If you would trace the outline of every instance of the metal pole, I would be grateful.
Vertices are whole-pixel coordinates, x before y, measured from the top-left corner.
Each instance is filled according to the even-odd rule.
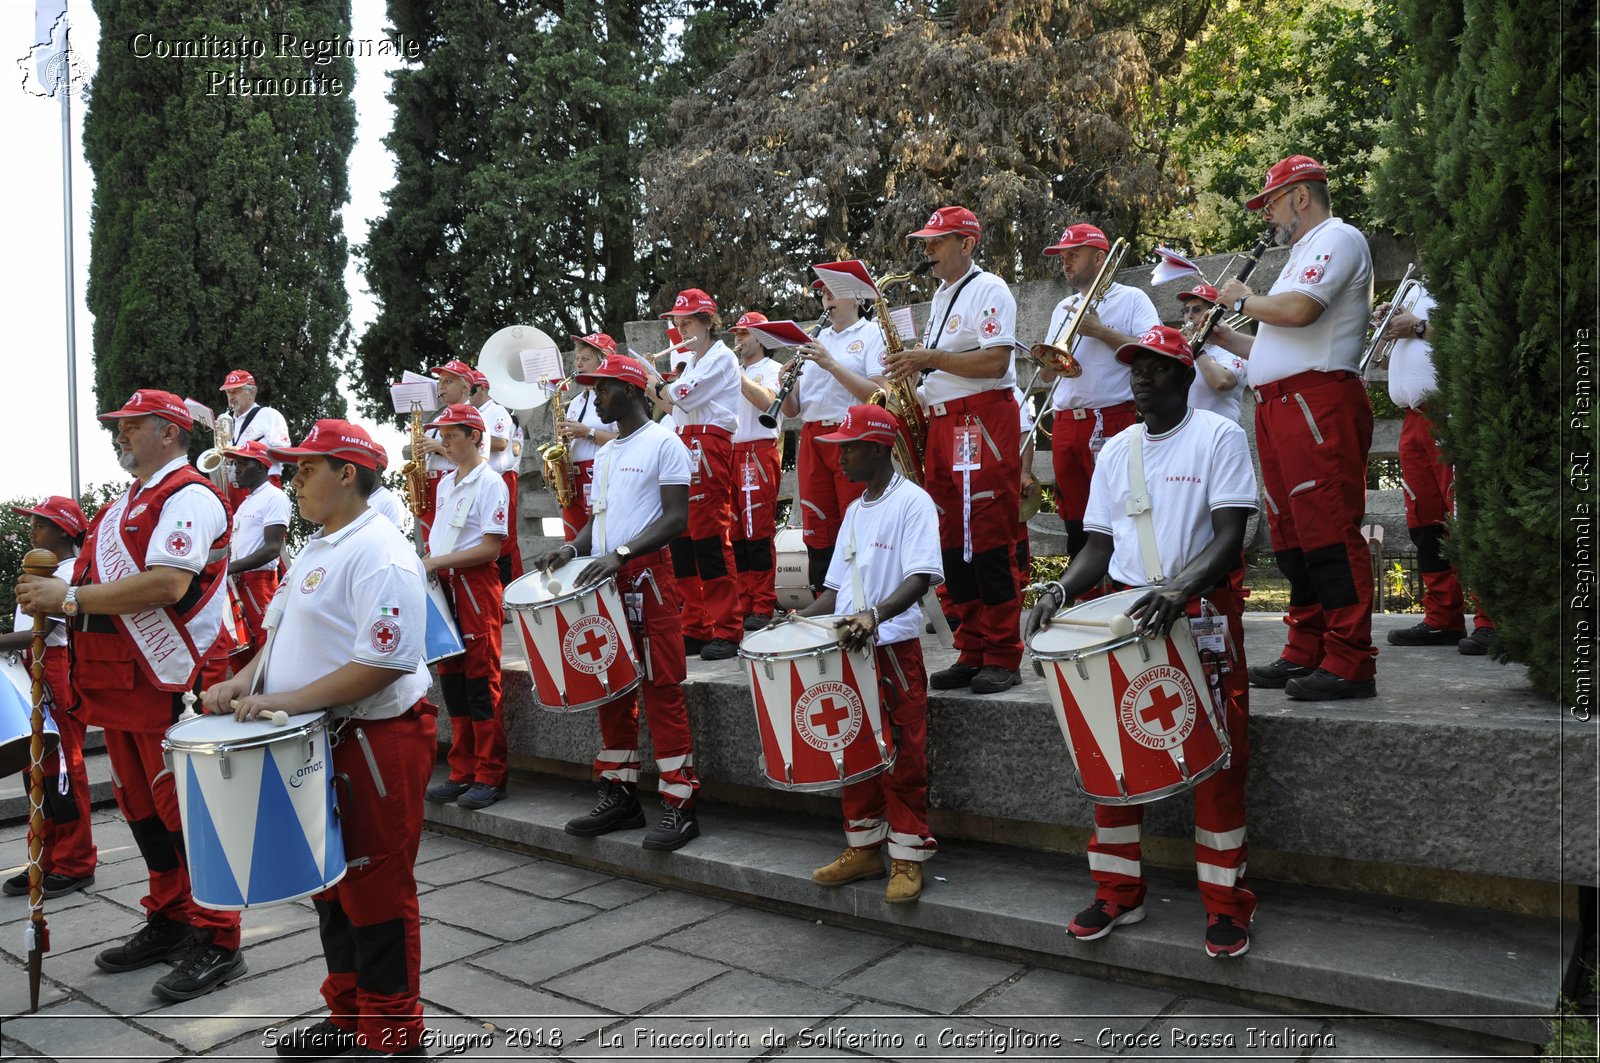
[[[76,370],[74,263],[73,248],[72,160],[71,153],[70,106],[72,67],[70,61],[69,29],[63,23],[62,36],[63,50],[59,57],[56,90],[61,98],[61,149],[63,173],[63,212],[66,308],[68,409],[70,472],[72,498],[81,498]]]

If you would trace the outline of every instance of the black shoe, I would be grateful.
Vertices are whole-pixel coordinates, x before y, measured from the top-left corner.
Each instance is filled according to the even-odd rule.
[[[189,926],[163,919],[149,921],[132,937],[118,945],[103,950],[96,956],[95,963],[102,970],[115,973],[140,969],[153,964],[182,956],[194,947],[194,933]]]
[[[773,614],[754,614],[746,617],[743,627],[746,632],[761,630],[773,621]]]
[[[939,690],[950,690],[968,687],[982,669],[977,666],[956,663],[929,676],[930,687]]]
[[[1008,670],[997,666],[984,666],[972,680],[970,686],[971,692],[975,694],[987,694],[1005,691],[1021,682],[1019,671]]]
[[[676,850],[700,834],[695,811],[667,804],[665,813],[657,826],[648,831],[642,843],[644,849],[668,851]]]
[[[1106,899],[1096,899],[1090,906],[1076,915],[1065,928],[1068,935],[1081,941],[1093,941],[1104,937],[1117,927],[1144,921],[1145,913],[1143,907],[1126,908]]]
[[[448,779],[429,788],[426,793],[426,799],[431,802],[446,803],[454,801],[470,790],[473,784],[469,781],[465,782]]]
[[[1212,958],[1235,958],[1243,955],[1249,950],[1249,940],[1248,927],[1236,924],[1231,916],[1219,914],[1209,916],[1205,940],[1206,951]]]
[[[50,872],[43,877],[43,897],[47,899],[62,896],[94,884],[95,878],[93,874],[81,877],[76,877]],[[9,896],[27,896],[29,892],[29,872],[25,870],[0,884],[0,891]]]
[[[474,810],[478,810],[488,807],[504,798],[507,790],[504,786],[497,787],[482,783],[473,783],[470,788],[457,799],[458,807]]]
[[[356,1030],[340,1028],[329,1019],[325,1018],[309,1026],[291,1032],[277,1042],[276,1052],[279,1057],[304,1060],[323,1059],[345,1054],[357,1047],[358,1037]]]
[[[1307,701],[1322,701],[1376,697],[1375,680],[1357,681],[1344,679],[1325,669],[1319,669],[1309,675],[1289,680],[1285,687],[1286,694],[1292,699]]]
[[[645,817],[633,787],[611,780],[600,801],[590,813],[570,820],[565,826],[566,833],[576,836],[589,837],[625,829],[639,828],[645,826]]]
[[[1464,629],[1440,629],[1431,627],[1424,623],[1419,623],[1411,627],[1389,631],[1387,638],[1389,644],[1399,646],[1443,646],[1456,645],[1462,640],[1466,633]]]
[[[1264,688],[1284,688],[1289,680],[1310,676],[1314,669],[1294,664],[1281,657],[1269,665],[1251,666],[1248,670],[1249,682],[1254,686]]]
[[[1476,627],[1470,635],[1459,640],[1457,646],[1459,652],[1464,655],[1500,657],[1504,654],[1503,641],[1494,628]]]
[[[240,950],[223,948],[209,943],[196,946],[172,971],[158,980],[152,988],[154,995],[170,1001],[186,1001],[213,991],[232,979],[246,973],[247,966]]]
[[[684,636],[684,643],[686,656],[696,656],[703,650],[708,643],[707,640]]]
[[[709,661],[725,660],[737,656],[738,648],[737,644],[727,639],[715,638],[706,643],[701,650],[699,655],[702,660]]]

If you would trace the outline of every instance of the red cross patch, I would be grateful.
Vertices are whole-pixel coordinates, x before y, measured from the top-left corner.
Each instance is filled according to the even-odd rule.
[[[1321,263],[1315,263],[1304,268],[1301,273],[1301,282],[1307,284],[1314,284],[1319,282],[1325,276],[1325,266]]]
[[[372,624],[369,634],[371,644],[375,652],[385,655],[391,654],[398,648],[400,640],[400,629],[396,622],[387,618],[381,618]]]
[[[167,552],[175,556],[186,556],[192,548],[192,540],[187,534],[181,531],[173,531],[165,541],[165,548]]]
[[[503,506],[496,509],[493,515],[493,522],[496,524],[504,524],[506,519],[506,510]]]
[[[988,338],[992,338],[1000,333],[1001,328],[995,319],[991,317],[984,320],[981,326],[981,330],[984,336]]]

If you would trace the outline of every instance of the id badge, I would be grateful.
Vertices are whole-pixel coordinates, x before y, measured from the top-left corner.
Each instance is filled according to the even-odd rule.
[[[592,509],[592,490],[593,486],[592,481],[585,481],[582,485],[582,489],[584,506],[586,510]]]
[[[700,481],[703,461],[703,448],[700,439],[696,438],[691,441],[689,448],[692,483],[697,485]]]
[[[1195,639],[1197,648],[1200,652],[1216,654],[1219,660],[1225,663],[1227,650],[1226,631],[1226,618],[1218,615],[1191,618],[1189,622],[1191,633]]]
[[[644,597],[642,592],[626,592],[622,595],[627,619],[630,624],[643,625],[643,603]]]
[[[958,427],[955,432],[952,470],[957,472],[981,470],[981,430],[975,425],[968,424]]]
[[[759,487],[758,465],[752,461],[747,461],[743,468],[743,481],[746,488],[754,489]]]

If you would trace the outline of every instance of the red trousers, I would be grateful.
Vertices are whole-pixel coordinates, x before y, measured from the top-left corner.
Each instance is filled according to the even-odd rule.
[[[674,574],[684,603],[682,628],[685,636],[703,641],[722,639],[738,642],[743,635],[742,616],[735,616],[738,596],[729,537],[732,520],[733,481],[731,432],[713,426],[691,425],[681,427],[678,434],[691,453],[691,476],[687,534],[671,542]]]
[[[1453,467],[1446,462],[1438,449],[1435,427],[1423,409],[1406,410],[1398,446],[1409,535],[1418,550],[1418,560],[1424,586],[1424,624],[1440,630],[1457,630],[1464,627],[1466,600],[1456,570],[1445,557],[1443,548],[1447,520],[1454,512]],[[1495,623],[1475,601],[1475,628],[1493,629]]]
[[[441,570],[440,575],[467,652],[441,661],[436,667],[452,727],[451,744],[447,759],[453,781],[504,787],[508,771],[502,699],[501,660],[503,625],[503,593],[496,564],[488,563],[467,569]]]
[[[45,793],[41,854],[41,871],[79,878],[93,874],[97,865],[97,852],[92,836],[89,782],[83,752],[86,724],[76,712],[65,647],[47,647],[45,651],[45,677],[52,702],[52,717],[60,733],[60,748],[43,760]],[[67,768],[68,793],[60,795],[58,778],[63,757]],[[77,814],[68,817],[67,806]]]
[[[333,770],[349,781],[341,798],[342,832],[349,869],[339,883],[313,897],[328,974],[320,988],[336,1027],[359,1030],[366,1046],[387,1054],[420,1044],[424,1029],[420,992],[420,916],[413,868],[419,845],[425,792],[434,758],[435,720],[431,706],[424,701],[405,716],[389,720],[348,722],[341,740],[333,748]],[[382,778],[384,794],[380,795],[372,771],[354,735],[357,727],[364,733]]]
[[[1374,677],[1377,652],[1371,640],[1373,581],[1369,550],[1359,529],[1365,512],[1367,462],[1372,433],[1372,411],[1361,379],[1351,372],[1303,372],[1257,389],[1257,443],[1271,539],[1279,567],[1289,581],[1288,640],[1281,657],[1298,666],[1325,669],[1349,681],[1366,681]]]
[[[279,571],[275,564],[272,568],[241,573],[234,577],[237,592],[251,639],[251,647],[232,655],[231,665],[235,671],[243,669],[263,647],[265,638],[264,615],[279,583]]]
[[[1055,410],[1051,432],[1053,465],[1056,481],[1056,510],[1064,522],[1082,522],[1088,501],[1090,484],[1097,456],[1091,445],[1097,426],[1096,413],[1101,440],[1108,440],[1137,421],[1136,406],[1131,400],[1096,410]]]
[[[1225,914],[1246,927],[1253,916],[1257,899],[1244,883],[1247,855],[1245,786],[1249,757],[1248,712],[1249,685],[1243,649],[1242,600],[1228,592],[1214,592],[1213,603],[1227,617],[1230,671],[1221,675],[1221,690],[1231,745],[1230,766],[1212,774],[1194,788],[1195,818],[1195,852],[1199,889],[1207,914]],[[1142,870],[1140,837],[1144,805],[1094,805],[1095,831],[1087,847],[1090,872],[1096,886],[1096,897],[1127,907],[1142,905],[1147,888]]]
[[[781,473],[781,450],[777,441],[752,441],[733,445],[733,475],[735,490],[730,538],[738,588],[737,616],[771,615],[776,607],[774,537],[776,532],[775,511]]]
[[[866,484],[853,482],[846,478],[840,468],[838,446],[816,443],[816,437],[834,431],[839,422],[807,421],[803,425],[796,456],[797,484],[804,544],[811,549],[825,549],[835,547],[845,508],[865,491]]]
[[[594,461],[573,462],[573,503],[561,509],[564,541],[571,542],[588,522],[592,514],[591,500],[594,478]]]
[[[884,772],[843,788],[841,799],[847,845],[856,848],[879,848],[887,841],[891,860],[927,861],[939,848],[927,823],[927,767],[926,752],[927,710],[926,679],[920,640],[912,639],[876,648],[883,707],[894,736],[895,764]]]
[[[654,757],[660,775],[659,791],[664,803],[680,807],[693,807],[699,783],[693,766],[693,744],[683,691],[686,663],[680,615],[683,604],[665,550],[630,561],[617,574],[617,587],[622,596],[631,634],[645,674],[638,690],[611,700],[598,708],[598,719],[603,747],[595,757],[594,768],[600,778],[635,785],[641,770],[638,721],[639,703],[642,699],[651,734]]]
[[[1020,502],[1020,429],[1015,401],[1009,390],[994,390],[934,407],[929,422],[923,482],[938,510],[941,546],[950,609],[961,621],[954,638],[960,664],[972,666],[993,666],[1015,671],[1021,662],[1020,614],[1021,598],[1017,592],[1014,561]],[[975,468],[956,470],[958,440],[972,441],[961,463]]]
[[[502,473],[501,477],[508,490],[507,517],[507,532],[503,539],[499,559],[502,585],[524,575],[524,571],[518,533],[517,513],[519,488],[519,473],[515,468]]]

